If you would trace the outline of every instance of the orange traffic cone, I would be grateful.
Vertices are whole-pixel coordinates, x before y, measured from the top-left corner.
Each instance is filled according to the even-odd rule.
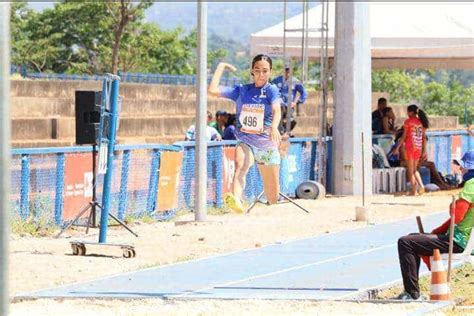
[[[434,249],[433,257],[430,257],[431,261],[430,260],[431,266],[431,281],[430,300],[450,300],[450,291],[449,286],[447,282],[447,273],[442,261],[439,249]]]

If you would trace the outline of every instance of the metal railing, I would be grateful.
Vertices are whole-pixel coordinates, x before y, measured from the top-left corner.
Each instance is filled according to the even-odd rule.
[[[173,145],[147,144],[133,145],[117,145],[115,150],[113,187],[111,191],[111,211],[121,220],[126,216],[162,215],[163,219],[172,217],[177,209],[194,209],[195,155],[195,141],[190,142],[178,142]],[[11,203],[14,214],[24,220],[32,216],[45,218],[49,222],[62,225],[70,218],[64,208],[65,199],[75,194],[77,188],[72,188],[69,179],[80,166],[81,161],[91,161],[92,146],[75,147],[12,149],[11,170]],[[288,155],[282,160],[280,171],[280,183],[281,191],[290,196],[295,196],[296,187],[303,181],[318,179],[318,147],[316,138],[291,138]],[[229,176],[232,162],[227,151],[231,150],[236,146],[236,141],[217,141],[208,143],[207,166],[208,186],[207,204],[217,207],[223,206],[223,196],[231,180]],[[428,160],[435,162],[438,170],[444,174],[451,173],[452,158],[459,158],[464,152],[474,149],[474,139],[465,131],[428,132]],[[158,187],[163,151],[182,152],[182,160],[176,208],[163,213],[157,212],[157,203],[160,193]],[[248,175],[244,194],[247,199],[251,200],[258,196],[263,187],[257,168],[253,166]],[[328,152],[327,179],[328,192],[330,192],[332,168],[331,158],[332,142],[329,137],[325,139]],[[372,141],[386,148],[392,144],[393,135],[375,135]],[[101,185],[103,177],[97,176],[97,199],[101,198]]]
[[[156,84],[179,85],[195,85],[196,81],[196,75],[180,75],[158,74],[140,73],[118,72],[122,82]],[[72,74],[67,74],[30,72],[23,66],[11,65],[10,70],[11,74],[16,73],[21,74],[22,77],[30,79],[45,80],[71,80],[94,81],[99,81],[103,80],[103,75]],[[221,78],[220,84],[227,86],[230,86],[242,83],[242,79],[235,77],[229,77],[225,76]],[[210,82],[212,76],[208,76],[208,81]]]

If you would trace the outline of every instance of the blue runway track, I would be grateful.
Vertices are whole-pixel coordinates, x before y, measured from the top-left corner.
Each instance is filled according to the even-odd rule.
[[[371,226],[353,230],[321,235],[311,238],[273,244],[268,246],[154,268],[147,269],[80,283],[19,295],[18,298],[184,298],[241,299],[312,299],[316,300],[331,299],[349,299],[357,297],[368,290],[399,281],[401,278],[396,245],[398,237],[417,230],[416,220],[412,218],[390,223]],[[447,211],[422,217],[426,231],[434,228],[447,218]]]

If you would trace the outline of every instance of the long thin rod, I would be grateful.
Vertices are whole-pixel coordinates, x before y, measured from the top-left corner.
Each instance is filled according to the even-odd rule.
[[[323,75],[324,73],[323,88],[323,104],[324,102],[323,111],[323,136],[326,137],[327,135],[327,120],[328,98],[328,82],[329,78],[328,59],[328,35],[329,31],[328,27],[329,15],[329,1],[325,1],[326,7],[326,11],[324,16],[325,18],[323,28],[325,36],[323,41],[324,45],[323,47],[324,57],[324,70]],[[328,155],[326,151],[323,161],[324,166],[324,170],[326,171]]]
[[[362,206],[365,207],[365,157],[364,153],[365,149],[364,142],[364,134],[362,131],[361,136],[361,146],[362,150],[361,154],[362,158]]]
[[[302,32],[306,30],[302,28],[289,28],[291,29],[286,29],[286,32],[291,32],[289,33],[296,32]],[[321,32],[321,28],[307,28],[306,31],[314,33],[313,32],[321,33],[319,32]]]
[[[302,4],[302,27],[301,46],[301,59],[303,67],[301,75],[301,79],[303,83],[305,79],[305,78],[304,59],[305,61],[305,38],[304,34],[305,34],[306,21],[307,15],[306,17],[305,5],[305,1],[303,1]]]
[[[107,144],[107,170],[104,176],[103,185],[102,206],[100,220],[99,243],[107,243],[108,219],[111,206],[111,196],[112,184],[114,168],[113,164],[114,158],[114,152],[117,128],[118,115],[119,83],[119,79],[115,77],[111,84],[110,109],[110,122],[108,128],[109,140]]]
[[[196,110],[196,115],[197,119],[196,126],[197,133],[195,159],[196,162],[195,169],[196,180],[195,185],[195,221],[205,221],[207,214],[207,142],[206,138],[207,120],[207,2],[198,1],[198,6],[198,49],[197,54],[198,58],[197,77],[197,98],[198,102]]]
[[[302,79],[302,83],[305,83],[308,79],[308,71],[309,63],[308,65],[309,59],[308,53],[309,39],[309,2],[306,0],[304,2],[305,14],[305,20],[304,35],[305,41],[303,59],[303,71],[304,75]]]
[[[289,70],[289,77],[286,83],[287,83],[288,91],[286,121],[286,130],[288,134],[289,135],[290,135],[291,123],[291,119],[293,115],[293,110],[291,106],[291,105],[293,101],[293,71],[292,58],[290,57],[288,62]]]
[[[10,205],[9,201],[10,191],[10,108],[9,100],[10,96],[10,59],[9,55],[10,49],[10,33],[9,29],[10,7],[8,2],[6,3],[0,3],[0,121],[0,216],[0,315],[8,315],[8,295],[7,291],[8,287],[7,281],[8,269],[8,214],[10,214]]]
[[[452,202],[450,206],[450,211],[451,215],[450,220],[449,237],[448,254],[448,263],[447,280],[448,285],[450,282],[451,271],[452,265],[453,243],[454,235],[455,213],[455,203],[456,199],[454,195],[452,197]]]
[[[286,37],[287,27],[286,23],[287,17],[287,2],[286,0],[284,1],[283,18],[283,60],[284,66],[285,68],[285,64],[287,61],[286,42]]]
[[[311,213],[309,211],[302,206],[297,203],[292,199],[286,195],[281,192],[278,194],[280,195],[288,201],[296,206],[302,210],[307,213]]]
[[[327,38],[326,34],[327,30],[327,13],[326,6],[328,6],[327,2],[323,1],[321,4],[322,8],[321,18],[320,59],[320,101],[319,110],[320,134],[318,140],[318,181],[324,185],[326,181],[326,160],[327,156],[325,152],[326,150],[325,140],[326,132],[326,118],[325,120],[327,99],[326,90],[327,86],[326,65],[327,65],[326,60],[327,59],[326,52],[326,44]]]

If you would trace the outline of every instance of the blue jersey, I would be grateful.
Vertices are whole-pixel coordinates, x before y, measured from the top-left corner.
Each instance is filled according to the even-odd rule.
[[[236,138],[235,134],[236,130],[236,127],[233,125],[229,125],[229,126],[225,128],[223,138],[225,140],[235,140]]]
[[[271,81],[271,83],[277,86],[280,92],[282,100],[285,105],[287,105],[288,101],[288,80],[285,80],[284,76],[279,76],[277,77]],[[296,95],[297,91],[300,95],[300,99],[299,97],[298,103],[304,103],[307,97],[307,93],[303,85],[299,80],[293,77],[292,84],[293,88],[292,91],[292,100],[295,100]]]
[[[268,83],[262,87],[258,88],[253,84],[240,84],[233,87],[220,87],[220,96],[236,101],[236,130],[235,135],[237,139],[252,146],[262,149],[268,149],[278,147],[270,139],[270,132],[273,119],[273,115],[272,104],[276,102],[280,104],[280,95],[278,89],[275,85]]]

